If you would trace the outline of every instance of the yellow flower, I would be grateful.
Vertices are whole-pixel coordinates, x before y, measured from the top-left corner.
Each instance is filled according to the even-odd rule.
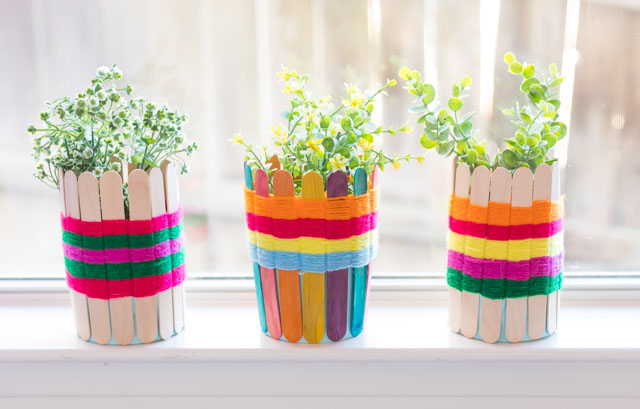
[[[416,159],[420,165],[422,165],[425,159],[425,157],[423,156],[420,156],[416,157]]]
[[[391,164],[395,170],[398,170],[400,167],[400,162],[398,160],[394,159],[395,160],[392,160]]]
[[[281,124],[277,124],[277,128],[273,126],[270,127],[272,132],[277,138],[278,140],[282,142],[286,142],[287,140],[287,131],[283,128]]]
[[[239,132],[237,133],[235,133],[233,138],[231,139],[229,139],[229,141],[240,144],[243,143],[243,138],[241,133]]]
[[[307,146],[311,149],[315,151],[317,153],[321,153],[322,151],[319,145],[321,144],[322,140],[323,139],[309,139],[307,142]]]
[[[343,166],[342,161],[342,157],[341,155],[337,155],[335,156],[329,160],[329,162],[332,166],[333,169],[342,169]]]
[[[334,124],[331,124],[329,128],[329,133],[330,131],[331,136],[336,136],[339,130]]]
[[[365,152],[370,151],[373,147],[373,142],[369,142],[369,141],[363,138],[358,141]]]
[[[288,83],[284,86],[283,91],[283,93],[294,93],[296,90],[291,86],[292,85]]]
[[[281,81],[288,81],[293,77],[297,78],[298,76],[297,72],[295,70],[291,70],[284,66],[282,66],[282,71],[277,72],[277,74]]]
[[[360,94],[352,94],[350,100],[348,100],[342,99],[342,101],[343,105],[352,107],[357,108],[362,106],[364,102],[364,98],[365,97]]]
[[[350,84],[352,83],[346,84],[345,82],[345,88],[347,92],[351,95],[352,94],[359,93],[359,89],[358,88],[355,84]]]
[[[315,119],[315,114],[314,110],[310,108],[304,113],[303,114],[304,118],[308,121],[306,122],[313,122]]]

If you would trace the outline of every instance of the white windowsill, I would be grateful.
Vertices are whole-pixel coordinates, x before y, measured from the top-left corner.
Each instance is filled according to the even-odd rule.
[[[280,404],[297,397],[317,395],[318,391],[309,385],[312,380],[332,389],[322,395],[324,399],[360,398],[369,404],[386,402],[385,397],[406,397],[408,404],[472,397],[476,399],[509,399],[522,396],[557,397],[580,400],[586,396],[615,398],[619,408],[638,403],[640,392],[635,386],[640,368],[640,298],[633,284],[624,291],[601,292],[598,301],[589,295],[588,285],[571,284],[563,297],[557,335],[539,341],[512,345],[489,345],[451,333],[447,325],[446,295],[439,285],[425,285],[412,292],[407,287],[394,288],[393,281],[378,280],[373,292],[365,331],[357,338],[330,345],[297,345],[269,339],[260,330],[250,282],[227,284],[189,283],[185,332],[165,342],[127,347],[93,345],[76,338],[66,290],[4,292],[0,296],[0,377],[0,407],[4,399],[35,399],[56,397],[66,404],[78,397],[101,396],[154,396],[161,391],[165,398],[183,396],[223,399],[255,397]],[[141,375],[155,386],[132,386]],[[374,394],[383,400],[367,402]],[[197,399],[189,402],[196,407],[201,402]],[[226,286],[225,291],[216,291],[217,286]]]

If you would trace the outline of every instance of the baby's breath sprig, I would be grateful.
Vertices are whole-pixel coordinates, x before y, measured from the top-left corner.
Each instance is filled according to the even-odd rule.
[[[183,174],[188,168],[181,154],[191,155],[197,148],[196,142],[188,144],[182,127],[189,117],[164,105],[158,108],[143,97],[134,97],[132,85],[119,86],[118,82],[123,76],[119,68],[114,64],[111,68],[100,67],[88,88],[72,97],[66,97],[46,103],[47,109],[40,114],[41,126],[30,125],[27,131],[33,135],[33,156],[36,161],[35,177],[53,188],[58,188],[57,168],[73,171],[77,174],[88,170],[98,177],[107,170],[121,171],[120,160],[135,164],[137,168],[146,170],[160,165],[164,160],[169,159],[181,165]]]
[[[385,84],[373,91],[363,91],[354,84],[345,84],[346,95],[337,106],[332,103],[330,96],[313,98],[306,88],[310,75],[302,75],[283,66],[283,70],[277,73],[284,85],[283,92],[290,95],[290,107],[279,113],[286,122],[271,126],[271,133],[278,151],[278,157],[283,168],[292,174],[297,191],[300,191],[302,175],[309,171],[316,171],[326,180],[331,172],[342,169],[348,173],[360,166],[370,173],[377,164],[383,171],[386,165],[390,165],[395,169],[399,169],[401,163],[416,160],[420,163],[424,160],[424,156],[398,155],[389,155],[377,146],[376,142],[384,134],[409,133],[413,130],[407,126],[386,128],[373,122],[373,115],[377,95],[387,95],[386,89],[397,84],[396,80],[387,80]],[[263,149],[264,158],[255,151],[253,145],[245,143],[240,134],[236,134],[231,141],[243,146],[246,151],[245,161],[253,167],[269,171],[267,151]]]

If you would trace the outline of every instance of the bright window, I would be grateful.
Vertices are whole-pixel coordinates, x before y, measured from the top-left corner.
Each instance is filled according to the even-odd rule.
[[[474,79],[472,96],[466,106],[473,106],[483,135],[497,141],[512,129],[500,112],[516,94],[516,80],[507,73],[501,59],[505,51],[514,51],[519,58],[544,66],[556,61],[565,75],[563,120],[570,123],[570,143],[557,149],[566,167],[564,182],[566,201],[566,272],[640,271],[640,218],[637,211],[640,206],[640,118],[640,4],[624,0],[467,1],[422,0],[196,1],[132,1],[87,2],[59,1],[7,1],[0,3],[0,54],[2,58],[0,81],[0,209],[3,218],[0,277],[62,276],[58,194],[31,178],[32,163],[27,125],[36,122],[46,100],[74,93],[86,86],[96,67],[116,62],[139,92],[158,102],[165,101],[191,115],[187,133],[202,146],[191,162],[192,172],[181,180],[188,240],[187,259],[190,273],[249,275],[242,204],[242,151],[226,141],[240,128],[246,138],[259,142],[268,139],[269,125],[277,123],[285,98],[275,75],[281,63],[312,75],[316,93],[341,96],[344,82],[355,82],[365,87],[394,76],[403,64],[418,68],[437,83],[442,98],[450,93],[449,84],[468,73]],[[446,260],[446,227],[451,162],[430,153],[424,166],[406,166],[398,172],[389,170],[382,175],[381,220],[381,250],[374,266],[374,273],[444,273]],[[399,125],[412,119],[406,111],[410,99],[398,85],[383,102],[383,123]],[[420,151],[417,130],[412,135],[385,139],[389,149]]]

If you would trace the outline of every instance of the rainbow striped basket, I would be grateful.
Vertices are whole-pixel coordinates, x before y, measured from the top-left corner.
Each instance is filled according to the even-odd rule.
[[[168,339],[183,329],[183,299],[182,286],[185,276],[183,245],[182,209],[177,196],[177,173],[171,164],[161,169],[154,169],[148,174],[141,170],[135,170],[128,175],[129,193],[129,217],[125,219],[122,180],[119,173],[108,171],[98,179],[90,173],[84,172],[77,177],[72,171],[60,173],[62,205],[62,233],[67,282],[71,292],[78,334],[82,339],[101,344],[127,345]]]
[[[454,173],[454,192],[450,200],[448,270],[450,327],[470,338],[482,339],[487,342],[516,342],[533,340],[552,335],[556,330],[559,294],[562,282],[563,254],[563,206],[559,184],[560,178],[558,166],[541,165],[536,168],[535,175],[527,168],[518,168],[513,175],[503,167],[492,171],[484,167],[477,167],[471,176],[467,164],[458,164]]]
[[[370,262],[377,252],[377,215],[378,197],[376,185],[377,169],[373,172],[368,183],[366,171],[358,168],[353,177],[353,194],[349,194],[349,180],[345,172],[337,171],[328,177],[326,193],[323,179],[318,173],[310,172],[303,176],[301,194],[295,195],[292,175],[284,170],[277,170],[270,181],[264,170],[257,170],[253,175],[250,166],[245,165],[245,197],[249,250],[253,266],[261,329],[272,338],[291,342],[310,343],[334,342],[353,337],[361,333],[365,319],[370,277]]]

